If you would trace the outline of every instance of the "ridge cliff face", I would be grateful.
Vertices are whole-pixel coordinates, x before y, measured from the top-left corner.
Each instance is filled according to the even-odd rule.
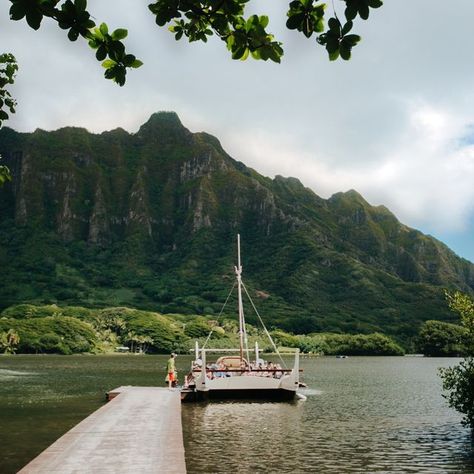
[[[174,113],[156,113],[134,135],[120,129],[95,135],[71,126],[52,132],[19,133],[7,128],[0,131],[0,152],[13,172],[14,180],[0,190],[0,265],[7,270],[0,297],[3,306],[23,301],[100,305],[122,304],[161,310],[165,312],[218,313],[231,277],[236,232],[242,233],[245,272],[250,286],[257,295],[266,294],[260,302],[270,324],[294,331],[337,330],[366,332],[378,330],[407,339],[415,332],[423,319],[453,319],[443,303],[443,288],[457,288],[470,293],[474,291],[474,264],[458,257],[442,243],[400,223],[387,208],[370,206],[356,191],[336,194],[325,201],[294,178],[266,178],[227,155],[217,139],[205,133],[190,133]]]

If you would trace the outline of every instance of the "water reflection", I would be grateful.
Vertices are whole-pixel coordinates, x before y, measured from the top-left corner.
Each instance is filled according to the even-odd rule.
[[[441,473],[448,472],[474,472],[474,461],[469,431],[460,427],[458,415],[447,408],[441,396],[436,368],[453,361],[426,359],[374,359],[354,358],[341,364],[333,359],[320,359],[305,363],[305,379],[312,388],[302,391],[308,397],[305,402],[289,404],[245,403],[182,406],[188,469],[190,473],[209,472],[316,472],[320,473],[393,472]]]

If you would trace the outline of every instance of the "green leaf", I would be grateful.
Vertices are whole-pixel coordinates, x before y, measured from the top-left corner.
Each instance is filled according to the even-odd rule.
[[[73,29],[70,29],[68,33],[68,37],[70,41],[76,41],[78,39],[79,33],[79,32]]]
[[[338,59],[339,55],[339,49],[338,49],[334,51],[329,53],[329,57],[330,61],[334,61]]]
[[[245,45],[244,46],[240,46],[233,50],[232,55],[232,59],[237,60],[241,59],[242,57],[245,53],[247,49]]]
[[[107,24],[103,23],[102,23],[99,28],[100,31],[104,36],[108,34],[108,28]]]
[[[345,60],[349,60],[351,56],[351,50],[350,46],[349,46],[342,41],[340,45],[339,51],[341,58]]]
[[[102,41],[104,40],[104,36],[100,30],[100,28],[94,28],[94,30],[93,34],[97,40]]]
[[[11,7],[9,12],[10,14],[10,19],[15,21],[20,20],[25,17],[26,13],[25,9],[23,4],[17,3],[13,3]]]
[[[339,48],[339,42],[337,38],[332,37],[328,37],[327,40],[326,44],[326,48],[329,53],[332,53],[338,50]]]
[[[345,16],[348,21],[350,21],[354,20],[357,15],[358,10],[356,6],[352,5],[349,5],[345,10]]]
[[[351,21],[347,21],[343,27],[341,31],[342,35],[346,35],[352,28],[353,26],[353,22]]]
[[[368,3],[369,7],[374,8],[378,8],[382,6],[383,5],[383,1],[381,0],[368,0]]]
[[[128,31],[127,29],[119,28],[121,29],[116,29],[112,34],[112,38],[115,40],[121,40],[127,37],[128,33]]]
[[[232,50],[235,43],[235,37],[232,33],[231,35],[229,35],[226,41],[227,45],[227,48],[230,50]]]
[[[106,58],[107,54],[107,50],[105,46],[104,45],[100,45],[96,52],[96,58],[98,61],[102,61]]]
[[[36,8],[32,8],[26,11],[26,19],[28,24],[32,29],[37,30],[39,29],[43,16],[41,12],[37,9]]]
[[[123,58],[123,62],[126,67],[131,67],[131,66],[134,62],[136,59],[136,57],[135,56],[131,54],[128,54]]]
[[[299,28],[302,23],[304,19],[304,15],[303,13],[299,13],[293,15],[289,17],[286,23],[287,28],[293,30]]]
[[[363,4],[363,2],[359,7],[359,14],[362,19],[367,20],[369,17],[369,7],[367,4]]]
[[[319,33],[324,31],[324,23],[323,19],[319,19],[321,20],[318,20],[315,26],[315,31]]]
[[[75,2],[76,8],[80,11],[85,11],[87,7],[87,0],[75,0]]]
[[[108,59],[102,62],[102,67],[104,67],[106,69],[112,68],[113,67],[117,65],[117,64],[114,60]]]
[[[261,54],[261,50],[259,49],[257,50],[251,51],[251,54],[254,59],[258,60],[263,59]]]
[[[347,35],[344,37],[344,41],[348,41],[347,42],[351,47],[356,45],[361,39],[360,35],[352,34],[351,35]]]
[[[144,63],[140,60],[136,59],[135,60],[132,64],[131,67],[134,68],[138,68],[142,66],[143,64]]]
[[[341,28],[341,24],[338,19],[337,19],[333,17],[328,20],[328,25],[330,29],[330,30],[339,35],[340,33]]]

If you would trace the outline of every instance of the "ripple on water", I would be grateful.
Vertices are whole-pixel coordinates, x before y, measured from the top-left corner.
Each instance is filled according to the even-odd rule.
[[[315,396],[322,395],[323,393],[323,391],[315,389],[309,388],[303,388],[298,390],[298,393],[300,393],[306,396]]]
[[[35,372],[19,371],[4,369],[0,369],[0,380],[11,379],[18,377],[30,376],[39,375]]]

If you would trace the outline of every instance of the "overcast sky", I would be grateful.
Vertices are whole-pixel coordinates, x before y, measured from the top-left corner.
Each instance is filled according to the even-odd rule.
[[[267,176],[295,176],[325,199],[335,192],[356,189],[372,204],[387,206],[406,224],[439,238],[462,256],[474,262],[474,51],[472,47],[474,4],[473,0],[458,0],[449,6],[440,0],[387,0],[381,9],[372,11],[369,22],[358,22],[354,30],[362,34],[363,42],[355,48],[352,61],[330,63],[324,50],[297,33],[285,29],[285,1],[278,7],[274,1],[259,0],[253,11],[270,14],[270,30],[284,43],[285,55],[281,65],[254,61],[232,61],[223,43],[216,39],[206,45],[177,42],[165,27],[159,30],[147,8],[149,1],[125,0],[88,0],[89,8],[98,23],[105,20],[111,28],[125,27],[129,30],[128,49],[146,63],[141,69],[129,73],[127,84],[121,88],[102,78],[103,71],[85,42],[69,43],[64,32],[46,20],[38,32],[29,29],[25,22],[9,22],[7,6],[0,13],[2,50],[14,53],[21,67],[12,91],[19,103],[17,113],[7,124],[20,131],[31,131],[37,128],[50,130],[69,125],[82,126],[96,133],[120,126],[133,133],[157,110],[175,110],[190,131],[206,131],[218,137],[229,154]],[[336,9],[343,4],[335,0]]]

